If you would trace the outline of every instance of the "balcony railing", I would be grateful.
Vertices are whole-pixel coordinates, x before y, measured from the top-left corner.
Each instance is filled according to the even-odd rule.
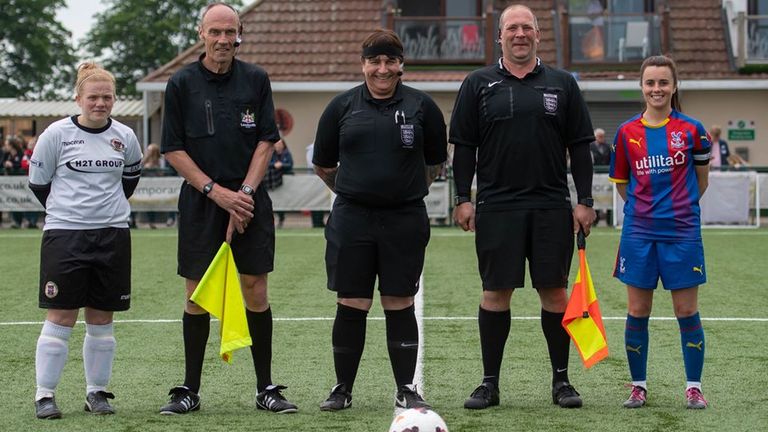
[[[741,68],[747,65],[756,64],[768,64],[768,15],[747,15],[743,12],[739,12],[736,17],[737,33],[737,46],[736,61],[737,67]]]
[[[563,39],[569,42],[565,44],[564,59],[566,66],[584,64],[606,64],[639,63],[646,57],[666,51],[667,40],[664,14],[626,14],[586,15],[571,14],[561,10],[561,28],[565,29]]]
[[[387,13],[388,27],[396,32],[400,37],[404,47],[406,61],[412,64],[488,64],[493,61],[494,53],[494,22],[493,11],[490,7],[488,13],[478,17],[413,16],[397,16],[392,9]]]

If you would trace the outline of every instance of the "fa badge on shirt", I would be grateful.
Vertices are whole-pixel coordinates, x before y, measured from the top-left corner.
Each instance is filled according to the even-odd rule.
[[[400,134],[403,148],[412,149],[414,142],[414,125],[410,124],[404,124],[400,126]]]
[[[549,93],[543,93],[544,102],[544,106],[546,111],[546,114],[553,115],[556,113],[558,105],[558,98],[557,94]]]

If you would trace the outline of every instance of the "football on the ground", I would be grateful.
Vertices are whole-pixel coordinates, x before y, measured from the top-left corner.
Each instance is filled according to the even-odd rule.
[[[448,432],[448,429],[443,419],[434,411],[424,408],[418,408],[414,409],[408,409],[395,416],[389,430],[392,432]]]

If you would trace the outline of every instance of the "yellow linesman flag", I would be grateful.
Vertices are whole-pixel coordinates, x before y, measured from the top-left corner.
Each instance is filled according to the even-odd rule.
[[[221,358],[228,363],[232,363],[232,354],[235,350],[253,345],[249,332],[238,273],[230,246],[224,242],[205,273],[190,299],[196,304],[220,320],[220,335],[221,339],[220,352]]]
[[[577,275],[562,323],[578,350],[585,367],[590,368],[608,356],[608,347],[606,334],[596,294],[586,258],[584,233],[580,231],[578,235],[579,270]]]

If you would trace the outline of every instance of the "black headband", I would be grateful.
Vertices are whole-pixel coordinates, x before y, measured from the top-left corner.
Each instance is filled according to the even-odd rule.
[[[363,49],[362,56],[365,58],[376,57],[383,54],[389,57],[403,58],[403,52],[400,48],[393,44],[384,42],[366,47]]]

